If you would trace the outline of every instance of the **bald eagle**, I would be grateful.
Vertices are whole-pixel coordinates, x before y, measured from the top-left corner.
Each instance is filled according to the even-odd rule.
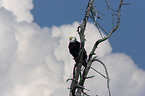
[[[76,59],[78,59],[79,53],[81,49],[80,46],[81,48],[80,44],[81,43],[77,41],[76,37],[69,37],[70,40],[68,48],[69,48],[70,55],[71,54],[74,58],[75,62],[79,61]],[[83,62],[82,64],[85,68],[86,66],[87,62],[86,64],[87,54],[85,48],[83,51]]]

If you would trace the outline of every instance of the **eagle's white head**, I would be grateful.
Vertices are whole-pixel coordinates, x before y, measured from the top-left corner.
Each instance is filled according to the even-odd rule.
[[[69,37],[70,41],[70,42],[74,42],[77,41],[76,37]]]

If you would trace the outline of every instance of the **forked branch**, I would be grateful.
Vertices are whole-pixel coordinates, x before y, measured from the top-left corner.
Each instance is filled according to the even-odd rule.
[[[100,43],[106,40],[117,30],[120,23],[120,14],[121,8],[123,1],[124,0],[121,0],[117,11],[117,22],[115,27],[112,27],[112,28],[108,35],[105,37],[96,41],[94,45],[92,50],[89,55],[89,59],[90,61],[90,57],[91,59],[96,49]]]
[[[96,20],[97,15],[97,12],[94,8],[93,3],[94,0],[89,0],[85,15],[85,16],[82,21],[80,25],[78,27],[77,31],[79,35],[81,44],[81,51],[79,53],[78,60],[75,65],[73,71],[73,77],[72,79],[68,79],[67,81],[69,80],[73,81],[71,82],[70,91],[70,96],[81,96],[82,94],[87,95],[89,95],[84,92],[85,86],[84,88],[84,84],[86,79],[92,78],[95,76],[87,77],[87,76],[93,62],[96,61],[103,65],[104,68],[106,73],[106,76],[102,74],[98,71],[94,69],[93,70],[102,76],[107,79],[107,85],[109,93],[109,96],[111,96],[111,94],[109,84],[109,79],[110,81],[107,69],[104,63],[98,59],[94,58],[93,59],[94,52],[95,54],[96,49],[100,43],[106,40],[117,30],[120,23],[120,15],[121,7],[123,4],[123,0],[120,1],[117,11],[116,11],[110,7],[107,1],[108,0],[105,0],[108,8],[109,9],[114,10],[112,11],[117,12],[117,19],[116,26],[113,21],[113,26],[110,32],[106,32],[100,24],[99,26],[99,22],[98,24]],[[83,54],[85,43],[85,36],[84,32],[85,34],[86,25],[88,21],[89,17],[92,19],[97,26],[97,28],[99,27],[103,30],[104,30],[107,35],[108,36],[103,37],[95,42],[95,43],[89,55],[89,58],[87,60],[87,66],[83,69],[85,70],[81,70],[82,66],[83,59],[81,58],[83,58]],[[90,15],[90,11],[93,14],[91,15]],[[94,13],[92,12],[96,12],[96,13]],[[100,32],[101,34],[101,31]]]

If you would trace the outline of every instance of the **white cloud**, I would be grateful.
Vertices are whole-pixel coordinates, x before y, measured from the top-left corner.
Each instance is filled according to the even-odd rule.
[[[64,83],[63,78],[64,71],[63,70],[63,65],[64,66],[62,61],[58,61],[53,54],[55,49],[59,43],[58,39],[57,38],[53,38],[51,37],[51,33],[49,28],[43,28],[41,29],[37,24],[25,22],[19,22],[15,21],[15,17],[12,13],[8,11],[3,8],[0,8],[0,21],[1,19],[0,26],[0,58],[0,76],[1,80],[0,85],[0,96],[47,96],[51,94],[56,88],[60,88],[63,84]]]
[[[130,57],[123,53],[111,53],[106,55],[102,58],[101,59],[107,66],[110,76],[111,79],[110,84],[111,88],[112,96],[144,96],[145,92],[143,91],[145,88],[145,77],[142,75],[145,75],[145,71],[144,71],[140,69],[135,65],[133,61]],[[97,75],[99,74],[96,74],[95,78],[89,81],[88,79],[86,86],[87,86],[87,88],[91,89],[91,92],[88,92],[92,95],[91,96],[96,93],[97,94],[100,96],[106,96],[108,92],[107,93],[106,80],[103,78],[99,78],[102,77]],[[105,74],[104,69],[102,67],[99,63],[94,63],[94,67],[101,72]],[[92,75],[95,73],[91,71],[90,75]]]
[[[32,7],[32,0],[25,0],[20,3],[19,1],[15,0],[0,0],[0,8],[0,69],[0,96],[68,96],[69,92],[67,88],[70,84],[65,82],[66,79],[71,77],[72,69],[74,62],[71,55],[69,54],[67,46],[69,42],[68,37],[72,35],[78,37],[76,30],[79,23],[75,22],[69,25],[63,25],[58,27],[54,26],[51,28],[40,28],[38,24],[32,23],[32,18],[28,18],[32,16],[32,14],[29,14]],[[145,90],[145,71],[138,68],[130,57],[123,53],[112,53],[112,48],[108,40],[100,45],[97,50],[97,54],[102,61],[106,64],[110,74],[111,82],[111,88],[113,96],[145,96],[144,88]],[[86,87],[92,91],[88,92],[92,96],[97,94],[100,96],[106,96],[107,92],[106,84],[106,80],[91,70],[90,75],[95,75],[95,78],[86,81]],[[86,30],[86,39],[87,37],[86,45],[86,49],[88,53],[91,51],[92,46],[95,42],[94,41],[101,38],[96,28],[93,24],[89,23]],[[92,65],[100,71],[100,72],[104,73],[104,69],[102,67],[99,63],[95,63]],[[19,6],[13,6],[19,2]],[[25,15],[20,15],[22,14],[18,12],[20,11]],[[12,2],[12,4],[6,2]],[[26,4],[27,6],[23,6]]]
[[[99,46],[96,53],[101,60],[106,64],[110,74],[111,81],[111,85],[112,94],[115,96],[144,96],[145,92],[143,91],[145,88],[145,71],[144,71],[140,69],[135,65],[133,61],[130,57],[123,53],[112,53],[112,48],[109,42],[110,41],[106,41],[99,45]],[[65,74],[64,78],[67,79],[70,75],[72,72],[72,67],[74,63],[71,61],[73,61],[68,54],[69,54],[67,47],[68,45],[68,37],[72,35],[77,36],[76,29],[79,24],[80,23],[75,22],[71,25],[73,26],[68,25],[64,25],[59,27],[53,27],[52,34],[56,37],[61,37],[60,44],[58,48],[56,48],[55,52],[55,56],[60,60],[64,61],[65,65]],[[100,76],[98,76],[98,74],[92,71],[91,70],[90,75],[96,75],[94,79],[90,80],[87,80],[86,85],[88,89],[92,89],[91,90],[90,92],[87,93],[91,94],[91,96],[99,94],[97,95],[102,96],[106,96],[107,94],[106,80]],[[87,26],[86,35],[87,40],[86,43],[86,48],[89,53],[91,49],[93,44],[94,44],[94,41],[100,38],[99,34],[95,26],[94,25],[89,23]],[[98,63],[94,63],[93,65],[96,69],[105,74],[104,70],[100,64]]]
[[[33,17],[30,11],[33,7],[32,1],[34,0],[0,0],[0,7],[2,7],[13,13],[15,15],[18,22],[23,21],[32,22],[33,21]]]

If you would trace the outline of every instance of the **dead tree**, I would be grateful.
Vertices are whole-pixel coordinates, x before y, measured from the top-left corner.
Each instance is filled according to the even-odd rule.
[[[107,69],[105,65],[101,60],[97,59],[97,55],[96,57],[95,54],[96,49],[100,43],[106,40],[116,31],[119,26],[120,22],[120,13],[122,5],[126,5],[130,4],[128,3],[123,4],[123,0],[120,0],[120,2],[118,6],[118,9],[116,10],[110,7],[107,1],[108,0],[105,0],[106,4],[108,10],[112,10],[113,12],[112,17],[116,16],[116,23],[114,19],[112,20],[113,24],[113,25],[110,31],[111,32],[106,32],[103,28],[96,20],[101,18],[97,16],[98,13],[93,5],[94,0],[89,0],[85,15],[81,23],[78,27],[77,31],[79,35],[80,39],[81,47],[81,51],[79,53],[78,60],[75,65],[73,69],[73,77],[72,79],[68,79],[67,81],[70,80],[72,81],[70,87],[70,91],[69,96],[82,96],[80,95],[86,96],[90,96],[84,92],[85,86],[84,88],[85,81],[86,79],[91,78],[94,76],[88,77],[87,76],[90,69],[91,68],[99,74],[106,78],[107,82],[107,87],[109,95],[110,96],[111,96],[111,93],[109,85],[109,77]],[[82,59],[85,43],[85,31],[87,23],[89,18],[93,21],[98,29],[100,34],[102,37],[102,38],[96,41],[91,51],[88,56],[87,63],[87,67],[84,68],[84,70],[81,70],[82,66]],[[106,73],[106,76],[102,74],[90,66],[96,61],[103,65],[104,68]],[[104,38],[102,35],[102,33],[105,33],[106,35]]]

